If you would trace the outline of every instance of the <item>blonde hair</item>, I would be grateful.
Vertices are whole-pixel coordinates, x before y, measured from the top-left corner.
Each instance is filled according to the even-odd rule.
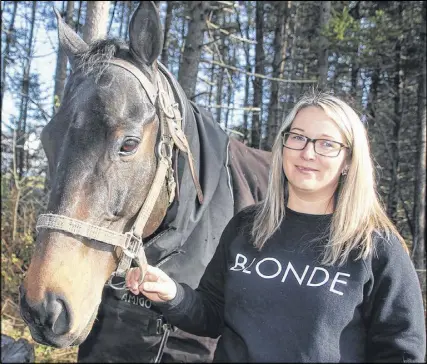
[[[348,158],[349,168],[346,176],[342,176],[336,194],[335,209],[332,218],[328,241],[324,249],[321,264],[327,265],[344,264],[352,251],[357,249],[358,253],[355,259],[364,259],[375,250],[373,239],[375,233],[388,239],[394,234],[400,241],[407,251],[406,244],[391,221],[387,216],[380,202],[374,177],[374,169],[366,130],[356,112],[347,104],[331,94],[313,91],[301,98],[286,117],[275,139],[272,150],[272,161],[269,174],[269,182],[265,200],[258,204],[251,233],[254,246],[261,250],[263,246],[279,227],[285,215],[285,206],[288,198],[286,177],[283,170],[282,149],[282,133],[289,130],[298,111],[305,107],[314,106],[321,108],[337,125],[345,138],[345,142],[349,147],[351,152]]]

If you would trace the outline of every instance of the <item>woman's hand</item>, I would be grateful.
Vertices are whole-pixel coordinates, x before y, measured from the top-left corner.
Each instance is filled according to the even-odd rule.
[[[172,300],[176,296],[177,288],[175,282],[165,273],[161,269],[148,265],[147,266],[147,270],[143,280],[143,283],[138,287],[139,278],[141,273],[139,268],[132,268],[127,272],[126,279],[126,285],[132,293],[136,295],[141,293],[150,300],[154,302],[163,302]]]

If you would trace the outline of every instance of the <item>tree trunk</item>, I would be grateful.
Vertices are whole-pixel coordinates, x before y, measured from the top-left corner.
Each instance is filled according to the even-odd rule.
[[[64,50],[59,46],[58,51],[56,70],[55,75],[54,94],[53,113],[56,113],[62,101],[65,84],[67,73],[67,64],[68,60]],[[74,1],[67,1],[66,18],[65,16],[66,23],[72,27],[74,8]]]
[[[391,172],[388,195],[387,208],[388,216],[396,223],[396,215],[398,202],[399,180],[399,145],[402,111],[402,88],[403,82],[401,73],[402,71],[401,65],[402,47],[402,36],[400,35],[397,40],[395,52],[395,61],[394,86],[394,124],[392,130],[392,139],[390,144],[391,156]],[[396,16],[398,20],[399,29],[402,29],[402,11],[403,11],[401,3],[398,3],[396,10]]]
[[[289,31],[292,33],[292,37],[290,41],[289,73],[289,77],[292,79],[296,78],[297,72],[299,66],[299,62],[296,58],[297,52],[297,46],[298,40],[302,31],[301,17],[301,7],[299,3],[293,5],[294,16],[293,14],[292,29]],[[282,120],[287,116],[288,110],[292,108],[298,97],[298,88],[294,84],[286,83],[285,94],[286,100],[284,107],[282,118]]]
[[[356,95],[357,93],[357,85],[359,77],[359,71],[358,52],[356,52],[355,55],[354,59],[352,60],[351,69],[351,90],[350,94],[352,95]],[[359,45],[357,43],[357,49]]]
[[[183,54],[185,46],[186,40],[186,34],[187,24],[186,20],[182,18],[181,20],[180,18],[181,24],[180,22],[181,27],[180,32],[180,37],[181,43],[179,48],[178,57],[178,63],[179,69],[182,62]],[[186,12],[189,5],[188,2],[182,4]]]
[[[124,39],[127,41],[129,41],[129,36],[128,32],[129,30],[130,20],[132,12],[132,1],[126,1],[127,7],[126,5],[127,9],[125,24],[126,26],[125,25]]]
[[[422,50],[420,60],[420,67],[421,73],[418,77],[418,120],[420,127],[418,134],[418,153],[417,160],[415,192],[414,201],[414,212],[415,230],[412,251],[412,256],[414,265],[417,271],[424,296],[426,292],[426,272],[425,249],[426,230],[425,221],[426,197],[426,159],[427,155],[426,150],[426,77],[426,30],[424,25],[420,32],[420,46]],[[426,25],[426,2],[423,2],[422,9],[422,24]]]
[[[219,75],[217,79],[217,83],[216,104],[218,105],[222,105],[223,101],[223,90],[224,78],[225,68],[220,66],[219,67]],[[221,33],[220,37],[220,41],[219,50],[221,56],[221,60],[224,60],[226,49],[224,36]],[[222,109],[217,107],[216,112],[216,119],[217,123],[221,123]],[[224,19],[222,16],[222,21],[223,23]]]
[[[264,62],[265,58],[264,51],[263,32],[264,28],[264,2],[258,1],[256,4],[256,39],[257,43],[255,49],[255,73],[264,74]],[[258,113],[254,113],[252,117],[252,123],[251,146],[255,148],[260,148],[261,139],[262,119],[261,111]],[[254,96],[253,101],[253,107],[260,108],[262,109],[263,79],[256,76],[253,81]]]
[[[351,95],[356,95],[357,93],[357,85],[358,81],[360,64],[359,59],[360,58],[359,53],[359,41],[355,41],[354,50],[354,54],[353,58],[351,62]],[[357,2],[353,10],[353,18],[358,22],[360,22],[360,2]],[[357,39],[357,34],[354,34],[354,39]]]
[[[10,52],[10,45],[15,35],[14,32],[14,26],[16,14],[17,12],[18,2],[14,0],[13,5],[13,9],[12,13],[11,20],[6,37],[5,43],[5,47],[3,55],[2,69],[1,82],[1,105],[3,105],[3,100],[4,94],[6,90],[7,84],[6,80],[7,74],[6,70],[9,62]]]
[[[273,47],[274,49],[273,70],[272,77],[279,78],[283,78],[284,52],[283,48],[285,47],[285,30],[288,14],[288,1],[275,1],[273,5],[275,14],[277,14]],[[277,132],[277,127],[280,119],[281,109],[279,102],[279,83],[272,80],[271,84],[267,126],[266,134],[267,134],[265,149],[271,149]]]
[[[325,36],[324,37],[321,33],[325,28],[330,18],[331,10],[331,1],[320,1],[320,20],[318,36],[319,41],[318,42],[319,46],[318,51],[319,73],[319,85],[321,89],[325,88],[327,84],[328,68],[328,42]]]
[[[375,122],[376,113],[375,110],[375,106],[377,102],[378,93],[379,79],[380,71],[380,67],[378,64],[375,68],[371,77],[372,79],[372,84],[370,89],[370,93],[368,99],[368,104],[367,108],[368,112],[371,117],[368,121],[368,128],[374,126]]]
[[[203,45],[204,33],[206,29],[206,25],[207,13],[209,9],[209,1],[195,1],[190,4],[190,9],[191,19],[189,23],[185,44],[178,75],[178,80],[188,98],[192,99],[195,93],[197,78],[198,68]]]
[[[228,124],[229,118],[230,113],[231,101],[233,97],[233,89],[231,85],[229,83],[227,86],[227,101],[226,103],[227,107],[225,111],[224,126],[226,128],[228,128]]]
[[[169,33],[171,28],[174,2],[168,1],[167,2],[166,6],[166,11],[164,31],[164,39],[162,52],[161,57],[161,61],[167,68],[168,66],[168,61],[169,39]]]
[[[224,69],[223,67],[219,67],[219,75],[217,81],[216,103],[218,105],[222,105],[223,93],[223,87],[224,73]],[[221,122],[221,108],[217,108],[216,118],[216,122],[219,123]]]
[[[294,61],[293,57],[295,53],[295,44],[297,21],[297,14],[296,7],[292,6],[294,2],[289,0],[287,14],[288,12],[286,27],[285,31],[286,35],[286,41],[287,47],[284,47],[283,51],[284,53],[284,59],[286,59],[286,48],[289,47],[290,53],[290,57],[286,60],[287,72],[287,77],[291,79],[295,79],[294,70]],[[282,102],[282,111],[279,117],[280,122],[282,122],[287,112],[289,105],[290,95],[291,93],[289,89],[291,84],[287,83],[282,87],[282,97],[284,98],[284,102]],[[285,62],[283,65],[285,66]]]
[[[227,107],[225,115],[225,123],[224,121],[225,128],[228,128],[228,124],[230,112],[230,108],[232,104],[232,100],[234,97],[234,86],[230,81],[228,78],[227,93]],[[233,47],[232,54],[232,59],[227,63],[230,64],[236,64],[236,47]],[[233,76],[231,73],[230,75],[231,81]]]
[[[243,43],[243,49],[245,53],[245,69],[247,73],[253,73],[252,72],[250,50],[251,45],[247,43]],[[245,110],[243,112],[243,126],[242,124],[243,141],[245,144],[248,143],[249,136],[248,127],[249,111]],[[249,107],[250,81],[250,76],[246,73],[244,76],[245,81],[244,94],[244,101],[243,103],[245,108]],[[250,33],[249,24],[246,24],[245,33],[240,27],[240,32],[242,37],[246,37],[246,39],[250,39]],[[247,16],[249,20],[252,16],[252,8],[250,2],[245,2]],[[240,24],[239,13],[237,13],[237,18],[238,24]]]
[[[118,1],[114,1],[112,12],[109,24],[108,26],[107,35],[110,35],[112,24],[113,24],[116,10]]]
[[[17,149],[16,153],[18,161],[18,174],[20,180],[24,174],[25,166],[25,150],[24,150],[26,139],[27,118],[30,82],[30,73],[32,57],[32,52],[34,37],[34,32],[36,17],[37,0],[32,3],[32,13],[31,17],[30,30],[27,47],[26,57],[24,61],[24,69],[21,90],[22,95],[20,107],[20,112],[17,131]]]
[[[86,15],[85,24],[83,28],[83,40],[89,44],[96,40],[104,38],[106,35],[110,1],[88,1]]]
[[[214,87],[215,85],[215,64],[213,63],[211,64],[210,73],[210,79],[209,90],[208,101],[208,105],[212,104],[213,94]]]
[[[120,17],[120,23],[118,36],[119,38],[123,38],[124,21],[125,11],[125,2],[123,1],[121,1],[121,7],[120,5],[121,10]]]
[[[244,109],[243,120],[243,135],[244,133],[243,140],[244,142],[248,142],[249,136],[248,127],[249,111],[245,110]],[[244,106],[245,108],[250,106],[249,103],[250,83],[250,77],[249,75],[245,75],[245,81],[244,102]],[[246,70],[247,72],[251,72],[251,67],[248,59],[247,61]]]
[[[80,24],[81,13],[82,5],[82,1],[79,1],[79,4],[77,16],[77,20],[75,26],[75,30],[77,34],[79,32]]]

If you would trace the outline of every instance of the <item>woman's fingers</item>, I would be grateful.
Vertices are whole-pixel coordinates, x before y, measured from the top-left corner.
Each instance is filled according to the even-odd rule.
[[[138,290],[138,285],[141,273],[140,270],[140,268],[130,268],[126,275],[126,286],[134,290]]]
[[[138,295],[140,292],[149,296],[150,299],[166,301],[174,298],[176,294],[176,286],[174,281],[165,273],[159,268],[148,265],[143,281],[143,284],[139,285],[139,281],[141,273],[139,268],[131,268],[126,275],[126,285],[133,294]]]
[[[147,268],[146,275],[148,274],[149,279],[153,281],[158,280],[166,280],[164,281],[170,280],[169,276],[160,269],[160,268],[148,265]]]
[[[168,301],[173,299],[176,295],[177,290],[175,282],[174,283],[171,279],[170,282],[144,282],[141,286],[142,290],[141,292],[148,297],[152,296],[154,293],[157,297],[156,301]]]
[[[144,277],[144,280],[142,281],[147,282],[155,282],[159,280],[159,277],[157,275],[147,272],[146,273]]]
[[[141,271],[139,267],[135,267],[129,269],[126,275],[126,283],[128,287],[130,287],[139,282],[141,274]],[[160,269],[154,267],[150,267],[154,269],[151,270],[147,270],[147,271],[144,277],[144,281],[155,281],[159,279],[159,273]]]
[[[152,293],[156,293],[163,296],[163,295],[167,295],[169,290],[168,286],[165,283],[161,282],[160,283],[156,282],[144,282],[141,287],[143,290],[144,291]]]

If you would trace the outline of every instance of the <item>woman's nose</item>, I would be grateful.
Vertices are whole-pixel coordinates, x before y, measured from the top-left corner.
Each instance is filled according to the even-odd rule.
[[[309,160],[315,159],[316,155],[316,153],[314,147],[314,142],[310,141],[309,141],[303,150],[301,151],[302,155],[303,158]]]

